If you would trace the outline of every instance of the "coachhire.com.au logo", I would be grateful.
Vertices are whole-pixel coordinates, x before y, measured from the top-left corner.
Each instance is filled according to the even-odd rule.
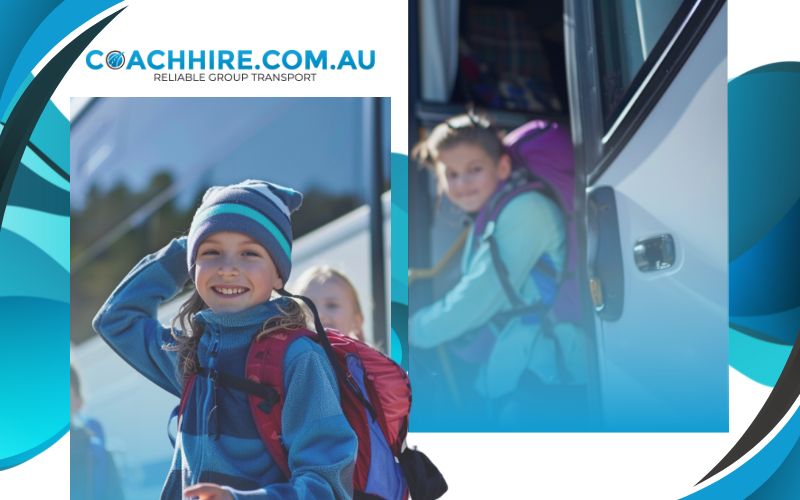
[[[99,50],[90,50],[86,56],[86,65],[93,70],[99,70],[105,67],[115,70],[123,69],[183,71],[202,70],[254,71],[265,70],[273,71],[284,70],[294,71],[333,70],[371,70],[375,64],[375,50],[345,50],[335,53],[330,53],[326,50],[267,50],[258,55],[254,55],[252,50],[154,50],[144,53],[134,49],[128,53],[118,50],[106,52]]]

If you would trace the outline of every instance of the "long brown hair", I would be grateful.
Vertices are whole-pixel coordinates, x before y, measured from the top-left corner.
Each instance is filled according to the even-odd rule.
[[[171,334],[174,340],[174,345],[164,347],[168,350],[177,351],[178,355],[178,377],[184,384],[188,377],[197,372],[199,367],[197,348],[204,331],[204,325],[196,317],[196,313],[208,308],[196,289],[187,300],[180,306],[177,316],[171,322]],[[265,320],[256,336],[257,340],[270,333],[279,329],[299,329],[308,328],[309,324],[308,316],[304,308],[296,300],[288,298],[280,298],[276,300],[276,305],[281,313]]]

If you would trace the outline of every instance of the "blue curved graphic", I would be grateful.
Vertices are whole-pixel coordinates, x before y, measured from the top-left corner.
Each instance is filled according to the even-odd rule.
[[[408,197],[408,156],[392,152],[391,159],[391,181],[392,185],[391,214],[391,232],[392,244],[391,267],[391,291],[392,301],[404,304],[408,304]]]
[[[48,299],[27,297],[0,297],[0,314],[3,318],[3,347],[0,351],[0,363],[6,376],[0,378],[5,409],[0,414],[0,428],[5,429],[0,445],[0,469],[14,466],[30,458],[47,447],[65,433],[69,419],[69,377],[65,377],[64,370],[65,361],[69,359],[69,344],[63,340],[69,337],[69,304]]]
[[[17,296],[47,299],[65,303],[69,303],[69,273],[56,260],[34,244],[14,232],[5,229],[0,232],[0,259],[6,263],[11,263],[4,268],[4,278],[0,284],[0,297],[10,297]],[[67,343],[62,338],[61,343]]]
[[[392,358],[408,371],[408,278],[408,157],[402,154],[391,153],[391,164],[392,205],[391,214],[391,325],[391,351]]]
[[[391,359],[397,363],[402,365],[404,352],[403,351],[403,347],[398,334],[396,330],[392,329],[391,332],[390,347]]]
[[[52,102],[48,102],[31,136],[31,142],[43,150],[47,152],[48,157],[62,168],[66,172],[70,172],[69,157],[69,131],[70,127],[69,122]]]
[[[751,334],[762,339],[788,346],[791,346],[794,338],[797,333],[796,326],[800,324],[800,307],[795,307],[777,313],[754,316],[737,316],[731,315],[730,320],[733,327],[752,332]]]
[[[800,195],[793,205],[774,226],[771,230],[738,257],[730,263],[730,316],[750,316],[774,314],[800,306],[800,262],[797,245],[800,241]],[[777,339],[785,343],[792,343],[797,333],[795,324],[786,334]]]
[[[775,385],[791,351],[791,346],[782,345],[758,339],[734,329],[729,329],[729,350],[730,364],[756,382],[771,387]]]
[[[34,65],[66,35],[113,3],[93,1],[60,3],[34,0],[26,3],[2,3],[0,19],[14,20],[3,25],[5,50],[0,58],[0,101],[3,186],[2,227],[0,231],[0,257],[5,265],[4,277],[0,282],[0,312],[3,318],[3,347],[0,351],[0,363],[4,375],[0,380],[3,397],[3,410],[0,414],[0,428],[5,430],[0,441],[0,469],[13,467],[37,455],[57,441],[69,428],[69,315],[69,122],[48,99],[85,42],[92,39],[115,15],[110,16],[80,34],[53,58],[35,78],[31,74]]]
[[[800,469],[800,439],[798,439],[793,448],[783,462],[764,484],[750,496],[750,500],[770,500],[785,497],[787,493],[793,492],[795,493],[800,492],[800,475],[797,474]]]
[[[755,381],[775,386],[766,403],[740,440],[706,477],[729,470],[780,422],[797,398],[798,377],[797,362],[799,324],[795,323],[800,302],[800,265],[797,261],[797,241],[800,235],[800,150],[797,146],[800,131],[800,63],[787,62],[768,65],[752,70],[728,83],[729,115],[729,268],[731,331],[730,364]],[[754,492],[777,471],[800,439],[800,415],[794,414],[783,429],[753,457],[689,498],[743,498]]]
[[[768,65],[746,73],[728,83],[729,116],[729,181],[730,259],[734,261],[759,241],[784,217],[800,198],[800,169],[798,165],[797,139],[800,135],[800,91],[800,63],[789,62]]]
[[[3,2],[0,6],[1,19],[8,20],[2,26],[4,34],[3,41],[4,48],[0,56],[0,84],[5,87],[9,87],[6,83],[10,78],[15,62],[24,50],[26,43],[37,28],[58,4],[58,0],[40,0],[25,3],[17,2]],[[6,110],[8,98],[4,97],[8,92],[4,90],[0,99],[0,112]],[[30,69],[24,73],[22,80],[30,73]],[[20,85],[14,85],[14,91]],[[4,119],[7,114],[3,113]],[[48,49],[54,45],[50,44]],[[13,94],[13,90],[8,93]]]
[[[35,447],[22,452],[14,456],[0,459],[0,470],[6,469],[20,464],[36,456],[54,444],[69,430],[69,426],[65,426],[64,428],[59,430],[52,436],[43,441]]]
[[[800,261],[797,257],[797,245],[800,238],[800,151],[797,143],[800,131],[800,62],[782,62],[757,68],[730,81],[728,87],[729,115],[729,252],[730,314],[732,328],[753,337],[753,342],[736,342],[737,337],[732,337],[731,365],[749,377],[760,382],[776,379],[771,374],[783,368],[777,356],[757,356],[760,351],[776,351],[774,344],[791,345],[795,342],[800,325]],[[746,346],[754,355],[739,350],[739,346]]]
[[[63,178],[49,165],[29,147],[24,153],[22,159],[23,166],[33,174],[50,184],[54,187],[63,191],[69,195],[69,181]],[[68,171],[68,165],[60,164],[56,166],[61,170]],[[67,137],[61,139],[68,144],[68,134]]]
[[[72,32],[94,16],[119,3],[114,0],[69,0],[61,2],[53,0],[32,0],[24,2],[2,2],[3,14],[0,18],[10,20],[3,25],[5,46],[0,57],[0,82],[4,86],[0,97],[0,109],[4,121],[30,77],[33,68],[54,47]],[[53,138],[62,139],[61,135]]]
[[[40,176],[35,174],[31,169],[25,168],[23,162],[14,180],[14,188],[8,200],[9,205],[21,207],[61,216],[67,218],[69,214],[69,191],[60,188],[49,182]]]
[[[760,487],[782,465],[800,437],[800,414],[795,413],[782,430],[761,450],[749,460],[723,478],[686,498],[694,500],[746,498]],[[785,493],[797,490],[786,490],[781,493]]]

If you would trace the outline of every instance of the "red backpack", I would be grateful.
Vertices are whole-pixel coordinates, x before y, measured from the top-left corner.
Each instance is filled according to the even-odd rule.
[[[314,312],[316,332],[304,329],[274,331],[251,344],[246,361],[246,379],[219,372],[215,374],[220,385],[247,392],[252,416],[260,436],[271,456],[287,478],[291,477],[286,450],[281,440],[284,393],[283,380],[284,356],[290,344],[299,337],[306,337],[320,344],[326,352],[336,375],[340,391],[340,403],[344,414],[357,436],[358,446],[353,479],[355,499],[377,498],[391,500],[407,499],[410,493],[414,500],[436,499],[447,491],[446,482],[434,465],[418,450],[405,447],[411,401],[411,388],[407,374],[399,365],[379,351],[357,340],[345,336],[334,330],[323,330],[313,303],[305,297],[293,296],[304,301]],[[181,417],[196,376],[192,375],[186,383],[177,414]],[[202,367],[198,374],[207,375]]]

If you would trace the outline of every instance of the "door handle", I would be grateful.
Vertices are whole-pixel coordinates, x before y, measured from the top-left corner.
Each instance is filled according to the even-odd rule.
[[[643,272],[652,272],[665,270],[671,268],[675,262],[675,247],[673,237],[669,234],[663,234],[640,240],[636,242],[633,248],[635,262],[638,269]]]

